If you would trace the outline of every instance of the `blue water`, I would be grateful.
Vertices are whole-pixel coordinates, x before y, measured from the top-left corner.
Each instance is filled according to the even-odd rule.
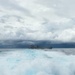
[[[8,50],[2,49],[4,50],[0,50],[1,51],[0,54],[0,75],[75,75],[75,55],[72,54],[73,51],[73,54],[75,49],[60,49],[46,50],[48,51],[43,50],[39,50],[33,49],[35,50],[31,49],[6,49]],[[65,51],[60,51],[60,50],[64,50]],[[71,55],[70,53],[71,51]]]

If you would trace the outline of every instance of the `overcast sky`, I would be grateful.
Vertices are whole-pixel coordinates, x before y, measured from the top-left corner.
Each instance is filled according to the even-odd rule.
[[[0,0],[0,38],[1,40],[12,39],[10,40],[15,39],[33,40],[50,40],[66,42],[75,42],[75,0]]]

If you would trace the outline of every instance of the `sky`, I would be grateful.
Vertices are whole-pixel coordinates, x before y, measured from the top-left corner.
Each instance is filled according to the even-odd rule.
[[[54,41],[69,42],[75,42],[75,0],[0,0],[0,40],[6,40],[8,39],[15,40],[13,39],[18,40],[16,39],[23,40],[50,40]]]

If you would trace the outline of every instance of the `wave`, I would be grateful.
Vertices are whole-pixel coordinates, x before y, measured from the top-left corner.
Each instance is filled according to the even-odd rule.
[[[50,51],[36,50],[28,49],[22,50],[18,50],[14,49],[16,50],[12,50],[4,51],[0,52],[0,75],[75,75],[75,55],[67,55],[64,53],[56,51]]]

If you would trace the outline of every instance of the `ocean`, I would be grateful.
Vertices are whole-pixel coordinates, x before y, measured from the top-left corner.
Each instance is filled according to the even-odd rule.
[[[70,48],[69,49],[67,48],[68,49],[62,48],[58,49],[0,49],[0,75],[75,75],[75,49],[73,48],[74,49]]]

